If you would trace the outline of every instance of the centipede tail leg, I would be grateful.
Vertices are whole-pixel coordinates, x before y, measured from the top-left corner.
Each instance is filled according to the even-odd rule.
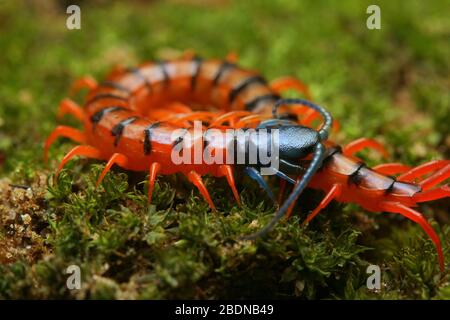
[[[408,166],[400,163],[384,163],[386,164],[381,164],[374,167],[372,169],[377,172],[381,174],[387,175],[391,175],[400,174],[412,169]]]
[[[226,178],[229,185],[232,190],[234,196],[239,206],[241,206],[241,201],[237,190],[235,184],[235,183],[232,166],[228,165],[221,165],[220,168],[220,170],[222,174]]]
[[[47,139],[45,143],[44,150],[44,160],[46,164],[48,161],[48,155],[49,149],[56,139],[60,137],[65,137],[79,143],[85,143],[86,138],[84,133],[74,128],[69,127],[65,126],[57,126],[59,127],[55,128]]]
[[[70,94],[73,95],[75,94],[82,89],[86,88],[90,90],[91,90],[97,87],[97,82],[93,77],[89,76],[85,76],[74,81],[72,85],[70,90]]]
[[[71,114],[72,115],[79,120],[82,121],[84,120],[85,114],[82,108],[73,101],[73,100],[67,98],[63,100],[62,100],[59,106],[57,117],[60,118],[67,114]]]
[[[267,183],[259,172],[255,168],[251,167],[247,167],[244,169],[244,173],[257,182],[261,188],[265,191],[271,200],[275,203],[276,201],[273,193]]]
[[[423,190],[428,190],[434,186],[435,186],[449,178],[450,178],[450,164],[449,164],[444,167],[440,169],[429,177],[423,180],[419,183]]]
[[[450,197],[450,186],[448,185],[444,185],[444,186],[430,190],[425,190],[427,191],[420,192],[415,195],[414,196],[414,201],[419,202],[426,202],[444,198]]]
[[[160,163],[154,162],[153,162],[150,167],[149,178],[148,194],[148,198],[149,204],[150,204],[152,200],[152,196],[154,188],[155,181],[158,173],[160,171],[161,165]]]
[[[104,178],[106,174],[110,171],[113,165],[116,164],[123,168],[124,167],[126,166],[128,162],[128,158],[124,155],[119,153],[114,153],[109,160],[100,175],[96,183],[96,188],[98,187]]]
[[[97,149],[93,147],[85,145],[81,145],[75,147],[70,151],[66,154],[60,163],[56,172],[56,179],[62,169],[67,163],[69,161],[74,157],[77,156],[84,156],[90,158],[99,160],[102,159],[100,150]]]
[[[414,179],[418,178],[426,174],[440,169],[450,164],[450,160],[434,160],[436,161],[431,161],[423,164],[408,171],[401,175],[397,178],[399,181],[406,182],[410,182],[414,181]]]
[[[306,219],[303,223],[303,226],[307,224],[322,210],[334,199],[340,196],[340,195],[342,191],[342,186],[339,184],[334,184],[330,190],[315,209],[314,209],[312,213],[308,215]]]
[[[439,260],[439,263],[441,272],[444,272],[445,267],[444,258],[443,254],[440,240],[438,236],[434,230],[422,214],[418,212],[411,208],[405,206],[400,203],[394,202],[381,202],[380,206],[382,210],[387,212],[400,214],[409,219],[415,222],[420,225],[430,238],[434,244],[436,248]]]
[[[376,150],[386,158],[390,157],[387,151],[382,144],[381,144],[375,140],[367,138],[360,138],[346,145],[343,149],[343,154],[347,156],[354,156],[354,154],[365,148]]]
[[[215,211],[216,209],[208,191],[202,180],[201,176],[196,172],[194,171],[190,171],[187,175],[187,177],[191,183],[192,183],[196,186],[203,197],[207,202],[209,205],[211,209]]]

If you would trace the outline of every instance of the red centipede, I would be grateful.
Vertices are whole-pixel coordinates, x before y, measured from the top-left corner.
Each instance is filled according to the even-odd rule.
[[[253,239],[269,232],[282,217],[288,216],[299,195],[307,187],[323,190],[327,195],[306,219],[306,224],[333,200],[346,203],[353,202],[372,212],[386,212],[399,214],[419,224],[436,246],[441,272],[445,266],[440,239],[423,215],[414,208],[417,204],[450,196],[449,185],[439,185],[450,177],[450,160],[432,161],[413,168],[397,163],[389,163],[370,168],[354,155],[364,148],[376,150],[387,156],[385,148],[372,139],[363,138],[341,147],[327,140],[330,130],[336,124],[326,109],[311,102],[307,87],[296,78],[286,77],[268,83],[258,72],[240,67],[232,59],[212,60],[191,56],[173,60],[144,63],[135,68],[117,68],[107,76],[105,81],[98,83],[91,77],[84,77],[74,82],[73,91],[85,88],[89,90],[83,107],[68,99],[61,101],[58,115],[71,114],[83,123],[84,131],[60,125],[50,134],[45,144],[45,158],[47,159],[49,148],[58,137],[66,137],[80,144],[66,154],[58,167],[57,173],[75,156],[79,156],[108,161],[97,182],[98,186],[114,164],[128,170],[149,172],[148,196],[150,202],[158,173],[163,175],[182,173],[194,184],[212,209],[214,204],[201,178],[207,174],[226,179],[238,204],[240,200],[234,179],[234,171],[240,167],[275,199],[259,170],[264,166],[259,162],[249,163],[248,152],[242,164],[218,163],[190,163],[174,164],[171,158],[175,145],[183,142],[183,134],[173,141],[173,131],[182,128],[187,135],[193,130],[192,121],[202,120],[202,133],[197,142],[203,149],[208,147],[215,153],[229,153],[230,144],[210,139],[207,131],[213,128],[220,131],[230,128],[254,128],[257,135],[266,130],[278,129],[279,133],[279,167],[274,169],[277,176],[295,186],[269,224],[256,233],[243,238]],[[288,89],[295,89],[308,99],[283,99],[281,93]],[[324,118],[319,129],[311,128],[312,121],[320,117]],[[234,135],[231,144],[235,147],[241,143]],[[255,141],[257,150],[268,147]]]

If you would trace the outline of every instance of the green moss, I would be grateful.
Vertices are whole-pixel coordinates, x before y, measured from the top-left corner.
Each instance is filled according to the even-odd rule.
[[[119,170],[110,172],[97,190],[95,182],[104,164],[83,160],[72,161],[57,179],[53,175],[59,159],[73,145],[62,139],[52,147],[49,166],[42,162],[42,146],[45,138],[57,124],[56,109],[73,80],[85,74],[100,78],[116,63],[127,65],[180,53],[189,47],[204,57],[223,57],[230,51],[238,52],[242,66],[258,69],[270,79],[285,75],[296,75],[310,86],[314,100],[326,106],[341,123],[342,131],[331,138],[342,144],[364,135],[381,140],[388,146],[392,160],[412,165],[449,155],[448,126],[450,111],[448,85],[449,61],[447,1],[434,1],[432,5],[418,1],[407,3],[381,2],[382,30],[368,31],[365,23],[367,2],[327,3],[264,0],[260,1],[214,1],[205,6],[189,1],[152,2],[148,5],[115,1],[107,5],[100,1],[82,1],[82,31],[70,31],[65,28],[65,8],[55,0],[43,8],[41,2],[1,2],[0,7],[0,40],[2,68],[0,75],[0,189],[0,298],[154,298],[219,298],[450,299],[448,275],[440,278],[434,248],[420,228],[396,216],[368,213],[354,205],[332,204],[305,229],[300,223],[323,195],[310,189],[301,197],[292,217],[282,223],[266,238],[251,242],[238,239],[268,222],[276,210],[252,181],[238,175],[238,185],[243,205],[237,207],[224,179],[205,178],[218,211],[212,213],[196,190],[181,176],[162,176],[156,184],[152,205],[148,205],[146,176]],[[450,262],[449,202],[445,200],[421,207],[442,238],[446,259]],[[382,288],[378,293],[366,289],[366,266],[377,263],[382,269]],[[73,291],[67,290],[65,269],[73,263],[81,267],[82,289]],[[33,196],[17,195],[10,183],[31,185]],[[68,117],[59,121],[78,128],[77,122]],[[370,165],[380,162],[364,153]],[[25,213],[32,218],[28,224],[21,218]],[[277,190],[277,181],[270,183]],[[74,99],[81,101],[82,93]]]

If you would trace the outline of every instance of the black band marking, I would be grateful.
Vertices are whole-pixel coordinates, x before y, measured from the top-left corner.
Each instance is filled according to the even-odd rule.
[[[170,77],[166,66],[166,61],[158,61],[157,64],[160,68],[163,75],[163,82],[166,84],[164,85],[168,85],[170,81]]]
[[[112,128],[111,133],[114,137],[115,136],[114,146],[117,146],[122,136],[124,128],[128,125],[134,122],[139,118],[135,116],[134,116],[132,117],[131,117],[121,121],[116,125]]]
[[[152,150],[151,143],[151,130],[159,126],[160,124],[160,122],[154,122],[154,123],[148,126],[144,131],[144,154],[146,155],[150,154],[151,150]]]
[[[85,103],[85,106],[91,105],[90,104],[103,99],[114,99],[126,102],[128,101],[128,99],[124,97],[109,93],[101,93],[96,95]]]
[[[226,61],[222,63],[222,64],[219,68],[213,80],[213,85],[216,86],[219,82],[225,71],[231,68],[233,68],[237,67],[233,64],[227,61]]]
[[[366,164],[364,163],[359,163],[359,164],[356,170],[348,176],[348,184],[352,185],[350,184],[359,185],[364,177],[361,175],[360,174],[360,170],[365,167],[366,167]]]
[[[393,180],[392,183],[388,186],[390,187],[386,188],[385,193],[386,195],[391,193],[394,189],[395,184],[397,181],[397,179],[393,176],[388,176]]]
[[[210,142],[208,139],[208,130],[210,129],[206,129],[203,133],[202,142],[203,140],[203,152],[206,149]]]
[[[195,57],[193,60],[193,61],[195,64],[195,70],[192,76],[191,81],[191,89],[192,91],[195,90],[197,82],[198,77],[201,69],[201,66],[203,61],[204,60],[199,57]]]
[[[106,107],[98,111],[91,116],[90,119],[93,124],[93,129],[95,129],[96,125],[100,122],[104,115],[108,113],[122,110],[126,110],[127,109],[121,106],[108,106],[110,107]]]
[[[254,76],[251,76],[246,79],[243,81],[237,86],[230,91],[229,96],[229,103],[232,103],[237,96],[245,89],[249,86],[253,84],[261,84],[265,85],[267,83],[265,79],[258,75]]]
[[[99,85],[103,87],[107,87],[119,90],[120,91],[127,92],[125,93],[130,93],[130,90],[119,83],[112,81],[110,81],[106,80],[108,81],[104,81]]]
[[[184,137],[188,132],[187,128],[186,130],[185,128],[183,135],[180,136],[176,138],[172,145],[172,149],[179,145],[183,143]],[[182,154],[184,148],[180,148],[179,153],[180,154]]]
[[[139,68],[133,67],[132,68],[128,68],[127,71],[133,74],[137,77],[141,79],[144,83],[149,92],[152,92],[153,90],[153,89],[147,78],[141,73]]]
[[[272,100],[275,102],[281,98],[279,95],[275,94],[269,94],[265,95],[259,96],[249,102],[245,104],[245,109],[249,111],[253,111],[259,104],[263,102]]]
[[[327,148],[326,154],[322,162],[322,164],[321,169],[325,167],[330,160],[332,159],[335,154],[339,154],[342,153],[342,147],[340,146],[335,146],[328,149]]]

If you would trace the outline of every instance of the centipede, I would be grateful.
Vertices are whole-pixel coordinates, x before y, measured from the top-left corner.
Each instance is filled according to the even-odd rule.
[[[278,209],[269,223],[253,234],[242,236],[245,240],[253,240],[268,234],[283,217],[289,217],[299,196],[307,187],[325,192],[325,196],[314,210],[307,215],[304,224],[308,223],[333,200],[343,203],[356,203],[367,211],[398,214],[419,225],[435,245],[441,272],[445,270],[444,256],[439,236],[425,217],[417,209],[419,203],[450,197],[450,186],[444,182],[450,177],[450,160],[433,160],[413,168],[400,163],[386,163],[370,168],[355,154],[364,149],[378,152],[387,158],[388,154],[383,144],[369,138],[361,138],[341,147],[328,139],[331,131],[339,127],[327,109],[313,102],[307,86],[296,77],[282,77],[269,83],[259,72],[241,67],[232,55],[224,59],[203,59],[195,55],[187,55],[176,59],[147,62],[132,68],[116,67],[100,82],[89,76],[76,80],[72,86],[72,94],[82,89],[87,90],[83,107],[67,97],[59,104],[58,116],[71,115],[83,123],[83,130],[61,125],[56,127],[45,141],[44,152],[46,162],[50,148],[57,138],[67,138],[79,144],[63,157],[57,169],[56,176],[70,160],[79,156],[107,162],[97,181],[97,187],[114,165],[127,170],[148,173],[148,197],[150,204],[157,175],[182,174],[194,185],[212,210],[217,210],[202,178],[206,175],[226,179],[239,206],[241,202],[235,183],[236,170],[240,170],[257,182],[277,205]],[[276,198],[260,170],[265,166],[258,161],[249,162],[249,150],[241,163],[174,163],[171,158],[174,147],[185,139],[181,133],[174,142],[173,133],[176,129],[188,135],[193,129],[193,121],[202,121],[202,133],[195,142],[215,152],[225,152],[241,143],[236,135],[230,141],[210,138],[209,130],[253,129],[256,134],[276,129],[279,135],[279,166],[273,172],[280,180],[284,190],[287,184],[292,184],[291,192],[283,202],[283,196]],[[282,98],[286,89],[299,93],[300,98]],[[267,141],[260,143],[255,139],[256,149],[268,148]],[[320,127],[314,127],[311,123],[318,122]]]

